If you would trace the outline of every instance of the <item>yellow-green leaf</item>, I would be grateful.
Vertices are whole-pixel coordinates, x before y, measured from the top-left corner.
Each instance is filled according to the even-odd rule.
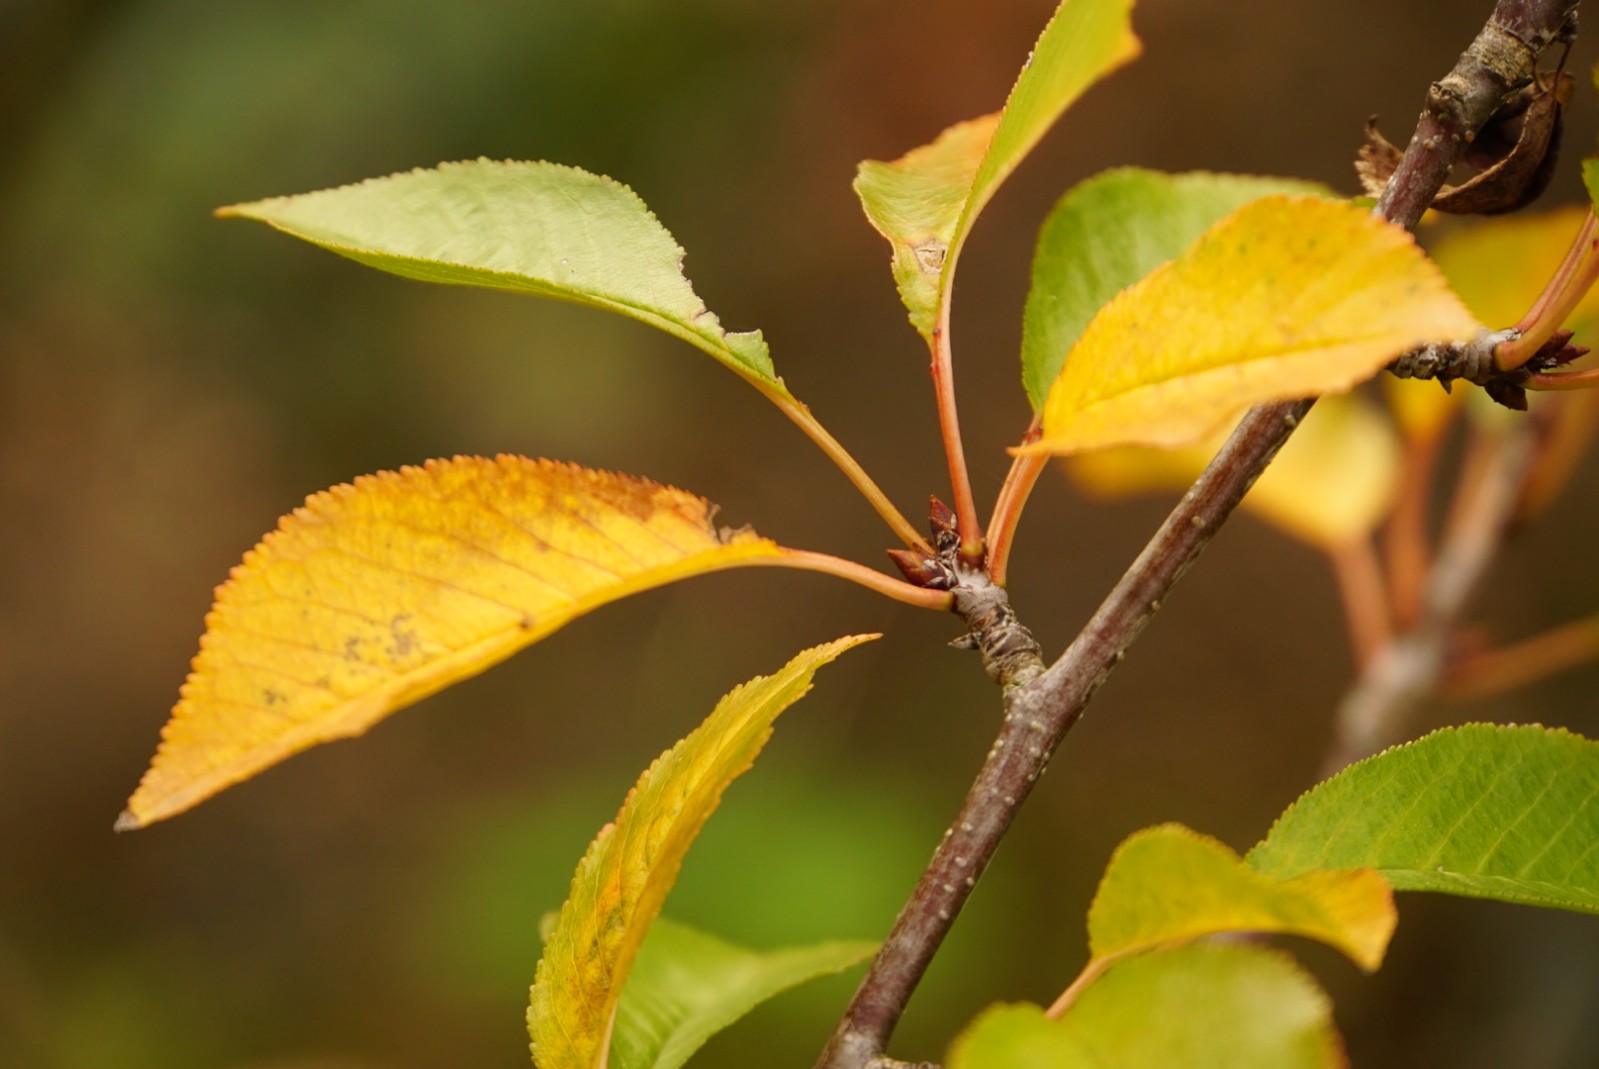
[[[1211,229],[1184,254],[1118,295],[1095,317],[1071,351],[1045,402],[1042,437],[1017,451],[1066,454],[1117,445],[1179,446],[1214,435],[1253,404],[1341,391],[1370,376],[1401,351],[1428,340],[1462,340],[1475,336],[1481,328],[1406,232],[1354,205],[1317,198],[1273,196],[1248,204]]]
[[[393,711],[483,670],[601,604],[680,578],[779,556],[785,551],[748,531],[718,530],[706,500],[647,480],[514,456],[460,457],[368,476],[313,496],[245,557],[218,592],[199,651],[157,753],[118,827],[138,827],[171,816],[293,754],[320,742],[359,734]]]
[[[1387,516],[1397,486],[1401,457],[1400,445],[1392,423],[1372,405],[1353,395],[1328,397],[1317,404],[1246,496],[1242,507],[1293,536],[1323,549],[1333,550],[1369,533]],[[1163,450],[1140,447],[1115,448],[1072,456],[1066,463],[1074,479],[1089,493],[1110,496],[1157,490],[1184,491],[1207,465],[1223,439],[1217,438],[1200,445]]]
[[[727,333],[694,291],[682,270],[683,250],[634,192],[609,178],[553,163],[478,159],[397,174],[344,187],[226,207],[218,215],[253,219],[369,266],[418,280],[510,290],[592,305],[638,319],[697,346],[769,392],[785,394],[760,332]]]
[[[870,222],[893,246],[893,272],[913,326],[929,339],[949,294],[961,248],[982,208],[1064,111],[1094,83],[1136,56],[1140,46],[1129,25],[1132,0],[1062,0],[1034,47],[1001,112],[949,128],[933,143],[890,163],[868,161],[861,165],[855,186]]]
[[[1119,964],[1083,993],[1058,1020],[1050,1019],[1040,1007],[1025,1004],[997,1005],[983,1012],[952,1045],[947,1062],[949,1069],[1346,1069],[1341,1041],[1333,1024],[1331,1000],[1289,956],[1258,946],[1200,943],[1140,956]]]
[[[1293,934],[1315,939],[1339,949],[1369,973],[1379,966],[1397,920],[1390,887],[1373,869],[1316,870],[1291,879],[1263,877],[1223,843],[1174,823],[1138,831],[1116,848],[1089,912],[1090,971],[1098,971],[1116,959],[1212,934],[1238,932]]]
[[[852,636],[803,652],[772,676],[754,678],[726,695],[703,724],[653,763],[629,794],[615,821],[600,832],[577,868],[570,895],[547,942],[532,989],[527,1019],[537,1069],[595,1069],[605,1064],[613,1017],[631,966],[678,873],[683,857],[731,782],[749,768],[770,735],[775,717],[809,691],[814,671],[849,648],[877,636]]]

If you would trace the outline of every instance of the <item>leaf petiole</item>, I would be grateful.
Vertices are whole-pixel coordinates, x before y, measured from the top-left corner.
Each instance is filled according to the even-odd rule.
[[[740,562],[748,565],[763,564],[819,572],[845,579],[901,602],[921,608],[946,611],[952,606],[952,596],[949,592],[916,586],[853,561],[818,552],[785,548],[781,554]]]
[[[1599,221],[1589,209],[1565,257],[1532,307],[1516,326],[1518,336],[1499,345],[1495,350],[1495,363],[1501,370],[1510,371],[1522,366],[1543,346],[1578,305],[1599,277]],[[1563,388],[1580,388],[1572,384]]]

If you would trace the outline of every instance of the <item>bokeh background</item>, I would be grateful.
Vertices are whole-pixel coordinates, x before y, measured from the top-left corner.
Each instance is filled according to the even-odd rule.
[[[126,837],[109,829],[154,748],[216,585],[246,548],[307,494],[358,474],[457,453],[517,452],[633,472],[693,489],[780,542],[877,562],[890,537],[837,473],[770,406],[706,357],[644,327],[571,306],[401,282],[252,226],[212,220],[214,206],[479,155],[561,160],[628,181],[689,249],[689,277],[731,329],[764,329],[781,373],[911,514],[945,485],[921,343],[903,322],[880,243],[848,189],[856,160],[897,156],[954,121],[996,108],[1053,5],[1047,0],[814,0],[810,3],[352,0],[0,0],[0,1065],[10,1069],[486,1069],[528,1065],[522,1017],[543,913],[558,906],[577,856],[648,760],[696,724],[725,690],[816,642],[871,629],[887,636],[826,669],[693,851],[668,913],[754,945],[882,934],[954,809],[995,728],[996,697],[972,656],[943,648],[957,627],[822,577],[766,571],[705,577],[620,603],[349,743],[314,750],[172,822]],[[1333,583],[1317,555],[1246,518],[1228,526],[1067,742],[904,1022],[896,1051],[936,1059],[953,1030],[993,998],[1050,1000],[1082,964],[1087,901],[1113,844],[1140,826],[1177,819],[1245,849],[1314,777],[1350,667]],[[1146,54],[1074,109],[988,209],[964,259],[954,331],[969,452],[981,500],[990,501],[1027,417],[1015,358],[1032,233],[1054,199],[1078,179],[1118,163],[1303,175],[1354,192],[1350,161],[1366,116],[1380,112],[1396,140],[1492,6],[1488,0],[1145,0],[1135,14]],[[1296,947],[1333,992],[1355,1065],[1575,1067],[1599,1063],[1599,924],[1587,917],[1408,895],[1389,963],[1372,979],[1313,947]],[[1012,570],[1015,600],[1050,652],[1061,648],[1163,516],[1164,501],[1096,504],[1051,476],[1031,505]],[[1480,600],[1480,616],[1511,638],[1596,609],[1599,468],[1586,464],[1568,496],[1502,558]],[[852,974],[776,1001],[706,1048],[704,1066],[808,1065],[856,979]],[[1487,703],[1429,707],[1415,729],[1465,719],[1534,720],[1599,733],[1592,667]],[[1579,199],[1575,159],[1594,142],[1594,106],[1585,86],[1570,118],[1567,165],[1546,204]]]

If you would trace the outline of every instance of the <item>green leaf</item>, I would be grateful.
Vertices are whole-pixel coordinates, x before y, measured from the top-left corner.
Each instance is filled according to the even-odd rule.
[[[527,1016],[535,1062],[540,1069],[598,1069],[605,1064],[613,1018],[631,966],[678,873],[684,856],[730,783],[749,768],[771,734],[774,719],[809,690],[815,670],[848,649],[877,636],[851,636],[802,652],[772,676],[755,678],[728,693],[702,725],[655,761],[638,780],[614,821],[602,829],[579,864],[572,887],[538,964]]]
[[[608,1065],[613,1069],[678,1069],[712,1036],[753,1010],[756,1006],[806,981],[843,970],[871,956],[877,945],[869,942],[842,941],[768,951],[753,951],[663,918],[658,920],[640,949],[619,1004]]]
[[[933,142],[893,162],[865,161],[854,185],[870,222],[893,246],[893,270],[902,300],[917,331],[929,340],[947,303],[960,250],[976,219],[998,188],[1065,110],[1095,82],[1137,56],[1140,46],[1130,27],[1131,0],[1063,0],[1042,33],[1000,113],[955,125]]]
[[[1044,403],[1041,436],[1015,452],[1068,454],[1116,445],[1180,446],[1218,432],[1254,404],[1340,392],[1370,376],[1396,355],[1421,342],[1470,339],[1481,329],[1406,232],[1351,204],[1318,198],[1274,195],[1247,204],[1216,225],[1184,253],[1120,293],[1095,316],[1071,350]]]
[[[1058,201],[1040,231],[1025,312],[1022,350],[1023,382],[1035,411],[1040,408],[1070,349],[1092,318],[1112,297],[1184,251],[1210,227],[1246,203],[1274,193],[1331,194],[1324,186],[1291,179],[1206,173],[1168,174],[1137,168],[1123,168],[1102,173],[1077,185]]]
[[[1358,763],[1312,789],[1284,813],[1246,860],[1261,872],[1284,878],[1319,869],[1369,866],[1380,870],[1396,889],[1429,891],[1599,913],[1599,743],[1554,728],[1478,724],[1442,730]]]
[[[1342,951],[1368,972],[1377,969],[1397,921],[1389,885],[1371,869],[1308,872],[1292,879],[1277,880],[1250,869],[1227,845],[1174,823],[1139,831],[1124,841],[1114,853],[1090,909],[1088,920],[1092,972],[1110,960],[1207,935],[1230,932],[1288,933],[1317,939]]]
[[[949,1069],[1314,1069],[1345,1067],[1341,1041],[1332,1024],[1330,999],[1287,955],[1262,947],[1239,944],[1199,943],[1137,957],[1119,964],[1081,994],[1056,1021],[1033,1005],[999,1005],[984,1011],[952,1045],[947,1061]]]
[[[611,179],[553,163],[479,160],[411,171],[340,188],[225,207],[217,215],[254,219],[369,266],[419,280],[525,292],[607,309],[640,320],[696,345],[747,379],[785,395],[760,332],[727,333],[681,273],[684,252],[635,193]]]

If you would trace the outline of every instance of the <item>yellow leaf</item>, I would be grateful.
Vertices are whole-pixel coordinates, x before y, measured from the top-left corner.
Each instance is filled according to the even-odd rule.
[[[1375,407],[1354,396],[1336,396],[1320,400],[1246,496],[1241,506],[1294,537],[1324,549],[1334,549],[1371,532],[1388,514],[1397,485],[1402,450],[1392,425]],[[1125,446],[1071,457],[1066,462],[1073,477],[1089,493],[1112,496],[1155,490],[1185,490],[1206,466],[1223,440],[1219,437],[1204,444],[1169,450]]]
[[[1276,196],[1252,202],[1216,225],[1183,254],[1118,295],[1091,322],[1069,354],[1044,403],[1042,437],[1016,451],[1066,454],[1116,445],[1178,446],[1215,434],[1253,404],[1341,391],[1372,375],[1390,359],[1422,341],[1468,339],[1481,329],[1406,233],[1355,205],[1316,198]]]
[[[809,690],[815,670],[848,649],[878,636],[851,636],[803,652],[772,676],[754,678],[726,695],[703,724],[653,763],[629,794],[615,821],[600,832],[579,864],[568,899],[549,938],[532,988],[527,1020],[537,1069],[595,1069],[605,1064],[613,1017],[637,950],[665,900],[686,853],[729,784],[749,768],[771,734],[774,719]]]
[[[1124,956],[1223,932],[1287,933],[1313,938],[1341,950],[1367,972],[1378,968],[1397,921],[1390,886],[1374,869],[1318,870],[1287,880],[1261,875],[1224,844],[1180,825],[1170,824],[1139,831],[1125,840],[1113,855],[1088,916],[1093,972]]]
[[[313,496],[249,553],[218,592],[199,651],[152,763],[117,827],[134,829],[175,814],[299,751],[321,742],[359,734],[393,711],[483,670],[601,604],[672,580],[783,555],[780,547],[747,531],[718,531],[711,522],[713,508],[703,499],[647,480],[514,456],[460,457],[361,478]]]

